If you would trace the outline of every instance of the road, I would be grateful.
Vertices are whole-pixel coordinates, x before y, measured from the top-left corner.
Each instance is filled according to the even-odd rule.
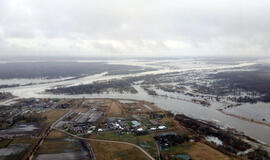
[[[63,130],[56,128],[55,125],[62,120],[68,115],[72,113],[72,110],[70,110],[70,111],[53,123],[50,127],[46,132],[34,149],[28,159],[29,160],[33,160],[31,159],[35,156],[34,155],[39,148],[40,147],[51,130],[56,130],[66,134],[72,137],[83,140],[87,140],[91,141],[100,142],[110,143],[123,144],[132,146],[138,149],[144,153],[150,160],[155,160],[155,158],[154,158],[142,148],[141,147],[137,145],[132,143],[119,141],[105,140],[96,139],[88,138],[79,137],[79,136],[71,134]]]
[[[138,149],[144,153],[149,159],[154,160],[156,159],[154,158],[142,148],[141,147],[137,145],[132,143],[119,141],[105,140],[95,139],[89,138],[85,138],[74,135],[67,132],[63,130],[53,127],[53,129],[54,129],[61,132],[73,137],[79,139],[92,141],[99,142],[111,143],[122,144],[129,145],[134,147]]]
[[[71,109],[69,112],[64,115],[52,124],[46,131],[41,138],[38,143],[34,148],[29,156],[30,157],[25,158],[28,160],[32,160],[35,154],[38,150],[39,148],[43,143],[46,138],[49,134],[52,129],[56,127],[53,127],[60,121],[68,115],[72,113]]]
[[[157,150],[157,152],[158,160],[160,160],[160,152],[158,144],[155,142]]]

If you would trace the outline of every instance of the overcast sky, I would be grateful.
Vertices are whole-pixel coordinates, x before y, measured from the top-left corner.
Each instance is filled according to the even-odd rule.
[[[191,56],[270,56],[270,0],[95,0],[0,0],[0,56],[88,56]]]

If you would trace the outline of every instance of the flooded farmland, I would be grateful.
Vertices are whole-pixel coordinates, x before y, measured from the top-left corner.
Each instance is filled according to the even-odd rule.
[[[152,102],[165,110],[169,110],[175,113],[183,113],[190,116],[215,122],[222,126],[235,128],[240,131],[263,142],[270,144],[269,138],[270,132],[270,127],[267,127],[225,115],[219,112],[217,109],[221,109],[226,106],[225,99],[220,101],[210,100],[211,106],[207,107],[192,102],[193,99],[202,100],[206,99],[201,97],[203,94],[195,93],[200,96],[192,97],[190,93],[188,93],[192,89],[188,84],[196,83],[199,84],[204,84],[203,77],[203,73],[227,72],[237,70],[252,70],[252,66],[257,62],[243,62],[232,64],[214,64],[202,62],[200,63],[185,63],[185,65],[180,65],[181,61],[166,61],[166,65],[161,65],[161,62],[156,61],[141,62],[134,64],[144,68],[144,63],[148,67],[155,66],[156,71],[149,71],[132,74],[107,75],[107,74],[90,75],[85,77],[65,81],[51,82],[44,84],[38,84],[27,86],[22,86],[2,89],[2,91],[11,92],[12,94],[21,98],[29,98],[33,97],[38,98],[116,98],[137,99]],[[125,77],[138,77],[146,75],[160,75],[165,74],[165,76],[161,76],[160,81],[163,83],[172,80],[166,76],[169,73],[179,73],[178,78],[172,78],[176,80],[179,79],[177,83],[170,83],[175,84],[186,82],[181,85],[186,85],[187,90],[186,91],[188,94],[168,92],[154,87],[152,88],[156,91],[158,95],[150,95],[138,84],[132,86],[139,92],[134,94],[130,93],[105,92],[98,94],[52,94],[44,93],[45,89],[57,88],[57,86],[69,87],[70,86],[75,86],[83,84],[90,84],[96,81],[104,81],[112,79],[121,79]],[[246,104],[227,111],[256,119],[258,117],[265,117],[265,122],[269,122],[269,118],[268,114],[270,110],[266,104],[264,107],[260,107],[260,103],[256,104]],[[258,108],[257,113],[254,113],[251,108]],[[217,98],[213,95],[209,95],[213,99]],[[124,103],[130,103],[129,101],[123,102]],[[262,120],[262,118],[258,118],[258,120]],[[140,83],[142,82],[140,78]]]

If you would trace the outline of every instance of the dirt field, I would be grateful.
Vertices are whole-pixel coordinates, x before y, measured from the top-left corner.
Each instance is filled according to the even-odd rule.
[[[148,159],[142,152],[135,148],[131,146],[122,144],[116,144],[100,142],[90,142],[91,145],[95,153],[97,159],[100,160],[148,160]]]
[[[62,116],[66,114],[68,111],[69,110],[52,109],[54,110],[46,111],[48,112],[43,112],[42,115],[47,117],[46,123],[47,122],[49,124],[51,124],[57,120]]]
[[[64,138],[69,137],[67,135],[61,132],[54,130],[52,131],[51,131],[47,138],[49,139],[56,138]]]
[[[109,107],[110,107],[109,110],[108,114],[111,115],[121,115],[122,114],[121,105],[118,101],[113,100],[110,104]]]
[[[41,146],[38,151],[36,155],[36,160],[48,160],[46,159],[54,160],[66,160],[70,159],[75,160],[85,160],[89,159],[88,156],[87,152],[83,151],[81,145],[77,139],[74,139],[69,137],[65,134],[61,132],[53,130],[50,133]]]
[[[198,160],[230,160],[232,159],[222,153],[202,143],[198,142],[193,146],[191,148],[188,152],[188,154],[193,158],[191,159]]]
[[[76,112],[86,112],[90,109],[88,108],[83,108],[79,107],[81,108],[77,108],[73,111]]]

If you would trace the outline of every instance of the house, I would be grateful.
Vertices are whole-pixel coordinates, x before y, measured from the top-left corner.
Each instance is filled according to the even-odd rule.
[[[163,126],[158,126],[158,129],[162,130],[167,128],[165,127],[167,126],[165,126],[161,125]]]
[[[141,126],[141,123],[137,121],[133,120],[135,121],[131,121],[132,125],[132,127],[136,128],[137,127]]]

